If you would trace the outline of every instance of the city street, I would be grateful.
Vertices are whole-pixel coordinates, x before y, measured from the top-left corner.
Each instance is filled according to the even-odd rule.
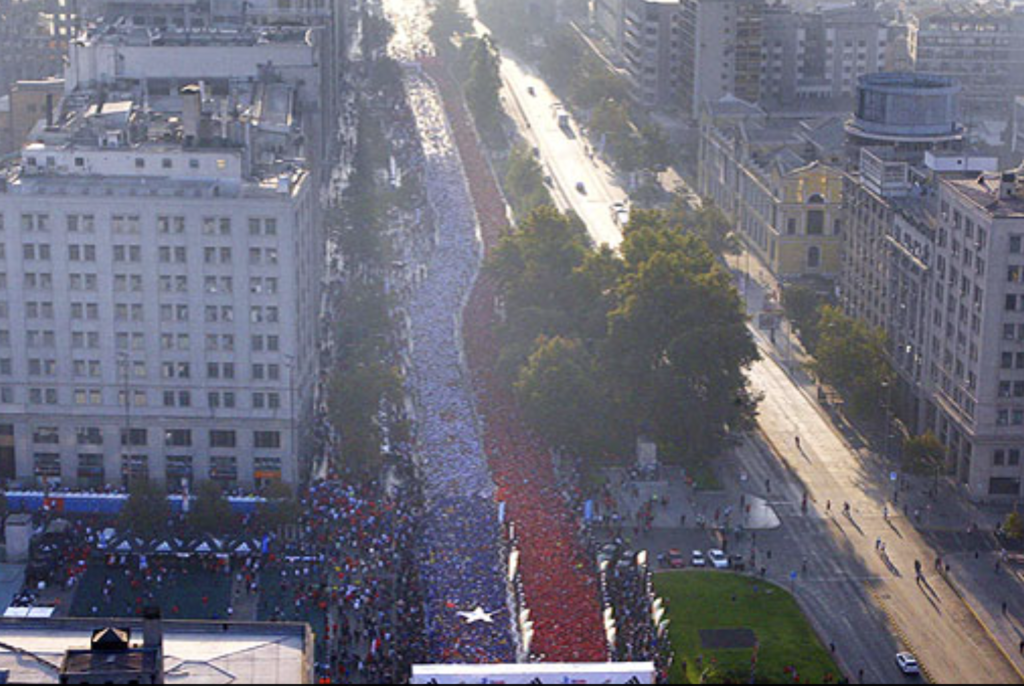
[[[755,332],[764,357],[750,372],[753,390],[764,394],[759,419],[761,435],[749,438],[736,452],[745,493],[766,497],[780,515],[782,527],[762,534],[752,553],[771,579],[791,585],[814,620],[823,639],[836,645],[837,654],[850,675],[872,682],[890,682],[901,678],[893,659],[897,650],[912,650],[920,657],[929,678],[940,682],[1021,683],[1021,675],[963,601],[935,571],[936,552],[890,500],[895,495],[888,465],[870,453],[851,447],[811,395],[814,383],[801,372],[787,373],[793,356],[782,343],[782,357],[761,332]],[[589,145],[574,121],[571,136],[560,128],[553,112],[558,100],[534,71],[505,52],[502,71],[506,109],[520,127],[521,134],[537,148],[545,172],[553,177],[556,195],[564,210],[566,203],[582,216],[595,243],[620,244],[621,233],[608,208],[627,197],[606,165],[589,155]],[[686,537],[699,547],[707,533],[694,531],[665,535],[664,547],[686,547]],[[744,290],[753,315],[760,310],[765,290],[753,279]],[[923,581],[915,580],[915,562],[922,564]],[[586,185],[586,197],[575,190],[580,180]],[[801,505],[805,496],[809,501],[806,515]],[[849,515],[843,514],[843,503],[850,503]]]
[[[774,492],[755,491],[775,504],[784,523],[781,529],[762,536],[757,564],[778,581],[789,581],[812,614],[825,640],[835,643],[845,667],[855,676],[863,669],[867,681],[892,681],[899,677],[893,658],[897,649],[915,650],[932,679],[945,682],[1021,682],[1020,675],[949,585],[934,573],[935,552],[894,507],[889,523],[883,517],[883,507],[892,494],[885,466],[866,459],[848,446],[816,403],[769,354],[750,371],[753,388],[764,393],[759,422],[770,449],[757,436],[736,451],[752,486],[763,487],[767,478],[775,484]],[[582,215],[595,242],[617,245],[622,237],[607,208],[626,197],[605,165],[591,159],[582,136],[571,137],[559,128],[552,111],[557,99],[534,73],[506,55],[503,67],[506,103],[525,137],[536,144],[543,164],[566,200]],[[925,571],[923,583],[915,582],[914,561],[920,561]],[[765,560],[767,540],[777,547],[771,562]],[[808,515],[802,514],[800,506],[805,492],[810,500]],[[574,190],[578,181],[586,183],[586,199]],[[885,557],[874,548],[879,539],[887,545]],[[845,502],[851,506],[849,518],[841,513]],[[761,338],[763,352],[769,342]],[[800,435],[802,450],[795,449]]]
[[[570,133],[559,127],[555,112],[559,100],[531,68],[523,64],[507,50],[503,51],[502,74],[507,109],[519,125],[524,136],[539,152],[546,175],[550,175],[554,181],[552,191],[562,208],[571,207],[585,222],[596,245],[606,244],[616,248],[621,241],[621,230],[612,218],[611,205],[627,200],[627,194],[617,185],[614,174],[596,155],[591,159],[588,141],[580,134],[579,125],[573,121]],[[579,192],[576,185],[582,182],[586,193]]]

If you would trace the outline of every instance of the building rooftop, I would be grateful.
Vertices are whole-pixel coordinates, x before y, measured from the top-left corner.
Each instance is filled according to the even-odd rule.
[[[951,188],[996,218],[1024,218],[1024,176],[1018,176],[1018,173],[1011,172],[1004,174],[983,174],[974,179],[948,179],[944,182]]]
[[[189,622],[165,620],[162,625],[165,683],[247,684],[266,683],[311,683],[313,638],[307,625],[283,623],[243,623]],[[70,649],[75,666],[84,667],[80,660],[94,659],[79,652],[89,648],[95,630],[105,624],[132,629],[132,635],[142,637],[142,620],[46,619],[0,619],[0,671],[6,671],[10,683],[59,683],[60,664]]]
[[[97,27],[93,27],[80,34],[74,42],[78,45],[111,45],[123,47],[169,47],[178,46],[201,47],[245,47],[303,43],[309,43],[312,29],[308,27],[260,27],[252,26],[233,28],[194,28],[187,30],[171,27],[138,27],[122,20],[112,24],[104,23]]]
[[[215,88],[200,82],[165,95],[151,95],[144,85],[133,81],[111,84],[103,89],[81,88],[66,95],[59,106],[46,113],[29,136],[19,164],[7,180],[29,183],[32,178],[52,181],[73,191],[75,178],[87,178],[90,185],[102,178],[141,188],[158,179],[167,190],[188,191],[188,184],[215,183],[214,193],[236,194],[241,187],[277,187],[283,180],[292,179],[307,169],[305,145],[296,88],[267,69],[259,79],[233,79]]]

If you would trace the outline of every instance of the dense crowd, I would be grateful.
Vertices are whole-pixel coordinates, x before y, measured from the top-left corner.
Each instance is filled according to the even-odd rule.
[[[476,283],[464,312],[463,335],[476,393],[477,409],[483,421],[485,445],[499,499],[507,504],[508,513],[515,526],[525,600],[531,612],[535,635],[530,651],[537,657],[549,661],[604,661],[608,656],[601,620],[598,585],[592,564],[581,541],[579,520],[559,488],[549,449],[530,433],[520,415],[509,389],[495,376],[498,346],[494,338],[498,319],[494,308],[499,293],[493,282],[484,277]],[[439,63],[427,60],[427,69],[442,89],[447,112],[469,184],[485,249],[492,249],[509,226],[507,208],[481,149],[457,88]]]
[[[475,281],[480,259],[473,206],[436,90],[422,76],[412,73],[407,78],[407,93],[419,130],[426,165],[424,178],[436,228],[436,245],[427,270],[409,306],[411,362],[407,384],[416,408],[415,452],[430,512],[423,526],[423,578],[427,596],[427,624],[433,660],[444,662],[513,662],[515,655],[494,486],[483,448],[470,385],[465,374],[458,327],[462,306]],[[465,615],[480,607],[491,619],[471,622]]]

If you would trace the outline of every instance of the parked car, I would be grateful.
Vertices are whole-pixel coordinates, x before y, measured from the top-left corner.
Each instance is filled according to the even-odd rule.
[[[667,553],[666,559],[667,563],[667,566],[673,569],[683,569],[686,565],[685,558],[680,550],[676,549],[670,549]]]
[[[741,572],[746,570],[746,564],[745,559],[742,555],[734,554],[729,559],[731,569],[735,571],[741,571]]]
[[[713,568],[721,570],[729,569],[730,563],[728,556],[722,550],[716,549],[708,550],[708,557]]]
[[[915,656],[908,652],[903,652],[896,655],[896,661],[897,665],[903,674],[907,676],[916,676],[920,674],[920,666]]]
[[[691,561],[691,566],[697,568],[703,568],[707,566],[707,562],[705,557],[702,551],[696,550],[692,552]]]
[[[625,550],[621,552],[617,567],[625,569],[631,567],[634,565],[636,558],[636,553],[631,550]]]

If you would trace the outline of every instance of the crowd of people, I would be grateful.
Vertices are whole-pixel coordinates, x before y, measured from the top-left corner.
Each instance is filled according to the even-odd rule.
[[[445,121],[442,103],[430,81],[412,72],[407,76],[407,93],[418,127],[426,165],[424,177],[436,228],[436,244],[424,277],[409,305],[411,362],[407,381],[416,409],[415,452],[430,513],[423,526],[423,579],[427,597],[427,625],[433,659],[442,662],[513,662],[516,656],[508,600],[495,490],[483,447],[471,387],[465,373],[458,323],[465,298],[473,286],[480,260],[472,200],[468,194],[459,158]],[[464,614],[479,608],[486,612],[489,620],[470,621]]]
[[[484,442],[499,501],[506,503],[509,520],[514,523],[525,602],[531,613],[535,633],[530,647],[533,657],[547,661],[604,661],[609,657],[602,626],[598,584],[593,565],[582,543],[580,521],[559,488],[549,449],[530,432],[519,413],[510,390],[496,376],[498,346],[496,342],[498,291],[494,282],[483,277],[476,283],[463,314],[463,337],[476,395],[476,407],[482,420]],[[502,234],[509,229],[507,209],[457,88],[439,61],[426,60],[426,68],[440,88],[471,193],[485,252],[496,246]]]

